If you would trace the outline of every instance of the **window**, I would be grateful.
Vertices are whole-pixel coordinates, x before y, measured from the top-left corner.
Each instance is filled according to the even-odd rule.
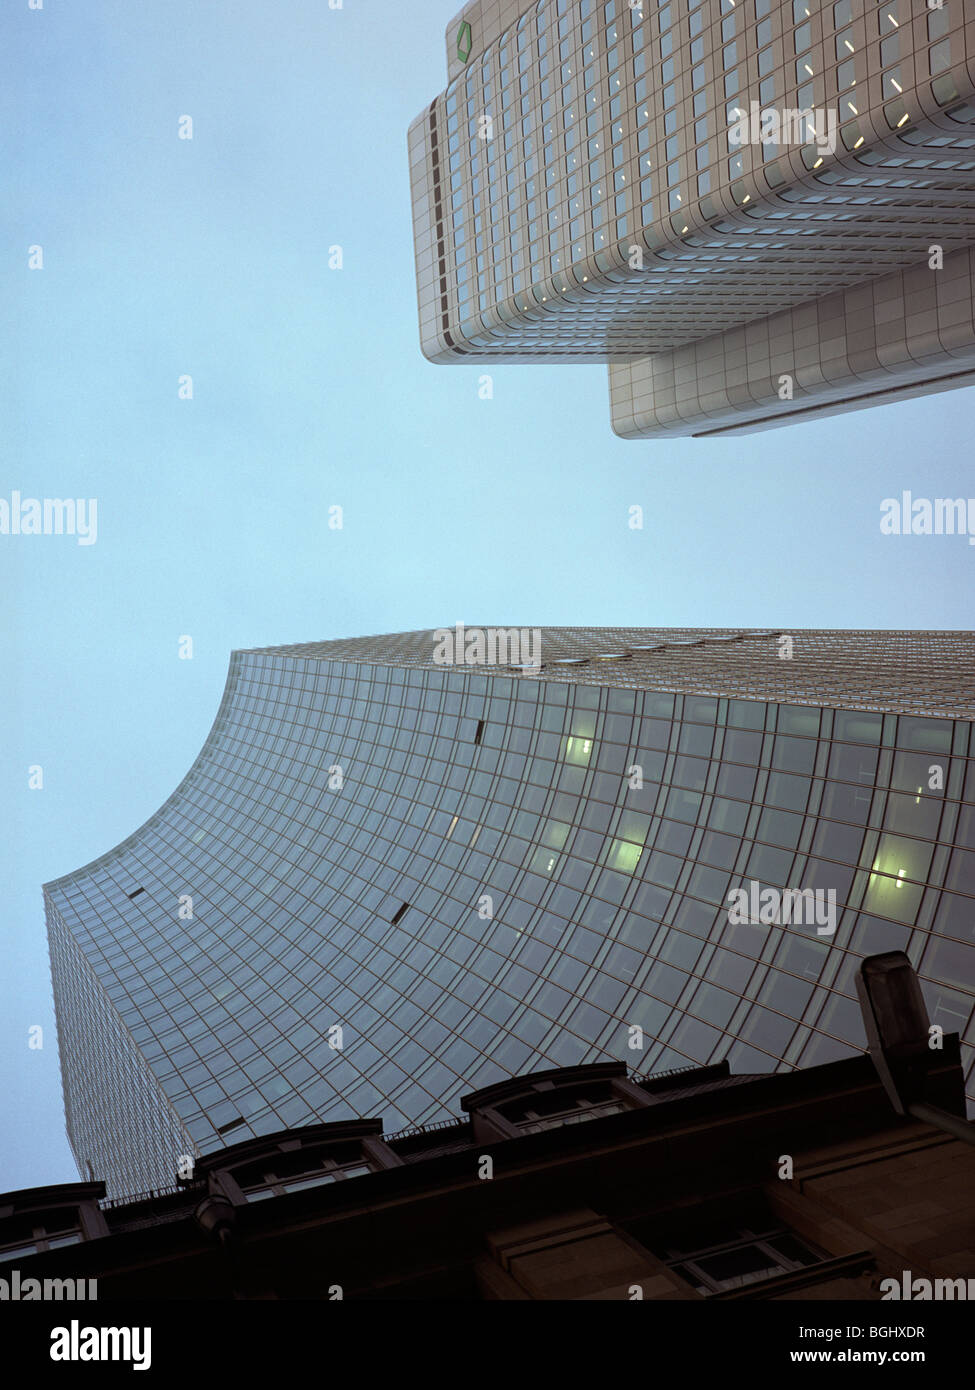
[[[931,47],[929,56],[930,62],[930,74],[936,74],[951,66],[951,51],[950,38]]]
[[[297,1155],[277,1154],[245,1170],[238,1170],[234,1175],[248,1203],[307,1189],[362,1175],[373,1171],[372,1165],[358,1154],[335,1158],[322,1154],[311,1156],[304,1153]]]
[[[826,1252],[805,1241],[776,1221],[770,1212],[761,1210],[741,1224],[716,1216],[712,1221],[700,1223],[685,1234],[666,1233],[662,1237],[654,1233],[654,1222],[646,1219],[625,1228],[701,1295],[709,1296],[740,1288],[818,1264],[829,1257]]]
[[[558,1107],[554,1109],[546,1107],[544,1096],[534,1096],[525,1106],[519,1106],[516,1113],[509,1113],[507,1117],[524,1133],[533,1133],[592,1120],[603,1116],[622,1112],[626,1108],[621,1100],[600,1100],[594,1097],[578,1095],[570,1097],[556,1093],[553,1103]]]
[[[566,740],[566,744],[564,756],[565,760],[571,764],[578,766],[588,766],[592,749],[592,739],[570,736]]]
[[[82,1242],[83,1236],[76,1211],[60,1213],[51,1211],[32,1215],[28,1213],[13,1222],[5,1222],[0,1239],[0,1263],[26,1258],[37,1253]]]

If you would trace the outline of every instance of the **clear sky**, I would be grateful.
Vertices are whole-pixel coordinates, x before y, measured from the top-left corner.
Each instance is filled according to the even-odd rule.
[[[445,85],[444,27],[461,0],[348,0],[336,11],[323,0],[43,0],[42,11],[12,0],[0,12],[0,162],[8,179],[0,215],[0,269],[5,325],[0,340],[0,496],[97,498],[97,543],[81,547],[72,536],[0,536],[0,808],[3,915],[0,955],[0,1191],[75,1178],[63,1118],[40,884],[96,858],[138,827],[174,789],[203,743],[219,704],[231,649],[467,623],[970,628],[975,550],[959,537],[882,537],[879,502],[906,489],[931,498],[970,494],[973,391],[965,390],[735,440],[622,443],[610,431],[604,367],[493,366],[494,400],[478,399],[479,366],[432,367],[417,348],[406,125]],[[645,508],[644,530],[627,527],[630,505]],[[177,398],[180,375],[193,375],[193,401]],[[342,245],[344,269],[328,270],[328,247]],[[194,659],[179,660],[179,638],[193,637]],[[28,269],[29,247],[43,247],[43,269]],[[344,529],[327,526],[332,505],[344,507]],[[193,118],[193,140],[177,138],[183,115]],[[27,1047],[31,1026],[44,1028],[42,1049]],[[28,769],[40,765],[44,787],[30,790]]]

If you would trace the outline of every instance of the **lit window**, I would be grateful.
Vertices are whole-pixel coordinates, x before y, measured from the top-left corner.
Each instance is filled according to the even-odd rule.
[[[571,736],[566,739],[565,761],[578,766],[588,766],[592,750],[592,739]]]

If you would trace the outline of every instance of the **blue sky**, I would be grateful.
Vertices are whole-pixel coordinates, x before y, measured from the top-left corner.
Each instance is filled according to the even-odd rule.
[[[97,498],[98,543],[80,547],[71,536],[0,536],[0,719],[0,819],[4,893],[0,991],[0,1191],[76,1177],[65,1139],[40,885],[107,851],[158,808],[190,766],[216,713],[232,648],[469,623],[969,628],[975,551],[961,538],[881,536],[879,502],[906,489],[928,497],[969,495],[972,391],[966,390],[736,440],[623,443],[610,432],[605,368],[494,366],[494,400],[478,399],[479,366],[431,367],[418,353],[405,138],[408,123],[445,83],[444,28],[460,0],[347,0],[339,11],[318,0],[45,1],[41,12],[15,0],[0,15],[7,78],[0,94],[0,160],[9,180],[0,221],[0,269],[6,328],[0,339],[0,495]],[[644,531],[627,528],[630,505],[645,507]],[[194,400],[178,400],[178,377],[193,375]],[[328,270],[328,246],[343,246],[344,269]],[[44,270],[28,270],[29,246],[43,246]],[[180,636],[193,636],[194,660],[178,659]],[[193,141],[178,139],[178,119],[193,116]],[[344,530],[328,528],[331,505],[344,507]],[[41,765],[44,789],[28,789],[28,767]],[[45,1047],[30,1051],[27,1030],[40,1024]]]

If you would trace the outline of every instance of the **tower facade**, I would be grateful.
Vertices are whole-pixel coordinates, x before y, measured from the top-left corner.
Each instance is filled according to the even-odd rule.
[[[749,429],[968,383],[975,368],[975,314],[969,253],[975,222],[975,23],[960,4],[931,9],[910,0],[719,0],[642,0],[544,0],[532,5],[485,0],[466,7],[447,29],[449,86],[414,122],[409,132],[421,346],[431,361],[609,362],[613,428],[626,437]]]
[[[728,1059],[734,1072],[788,1071],[851,1053],[864,1045],[853,977],[862,956],[903,947],[918,970],[933,1024],[958,1035],[972,1091],[975,886],[975,635],[964,633],[608,629],[545,629],[530,661],[511,632],[415,633],[235,652],[215,725],[191,771],[159,811],[126,841],[88,866],[44,886],[69,1137],[82,1174],[104,1176],[113,1196],[171,1183],[181,1157],[317,1121],[381,1115],[386,1131],[459,1118],[460,1095],[525,1072],[614,1059],[641,1073]]]

